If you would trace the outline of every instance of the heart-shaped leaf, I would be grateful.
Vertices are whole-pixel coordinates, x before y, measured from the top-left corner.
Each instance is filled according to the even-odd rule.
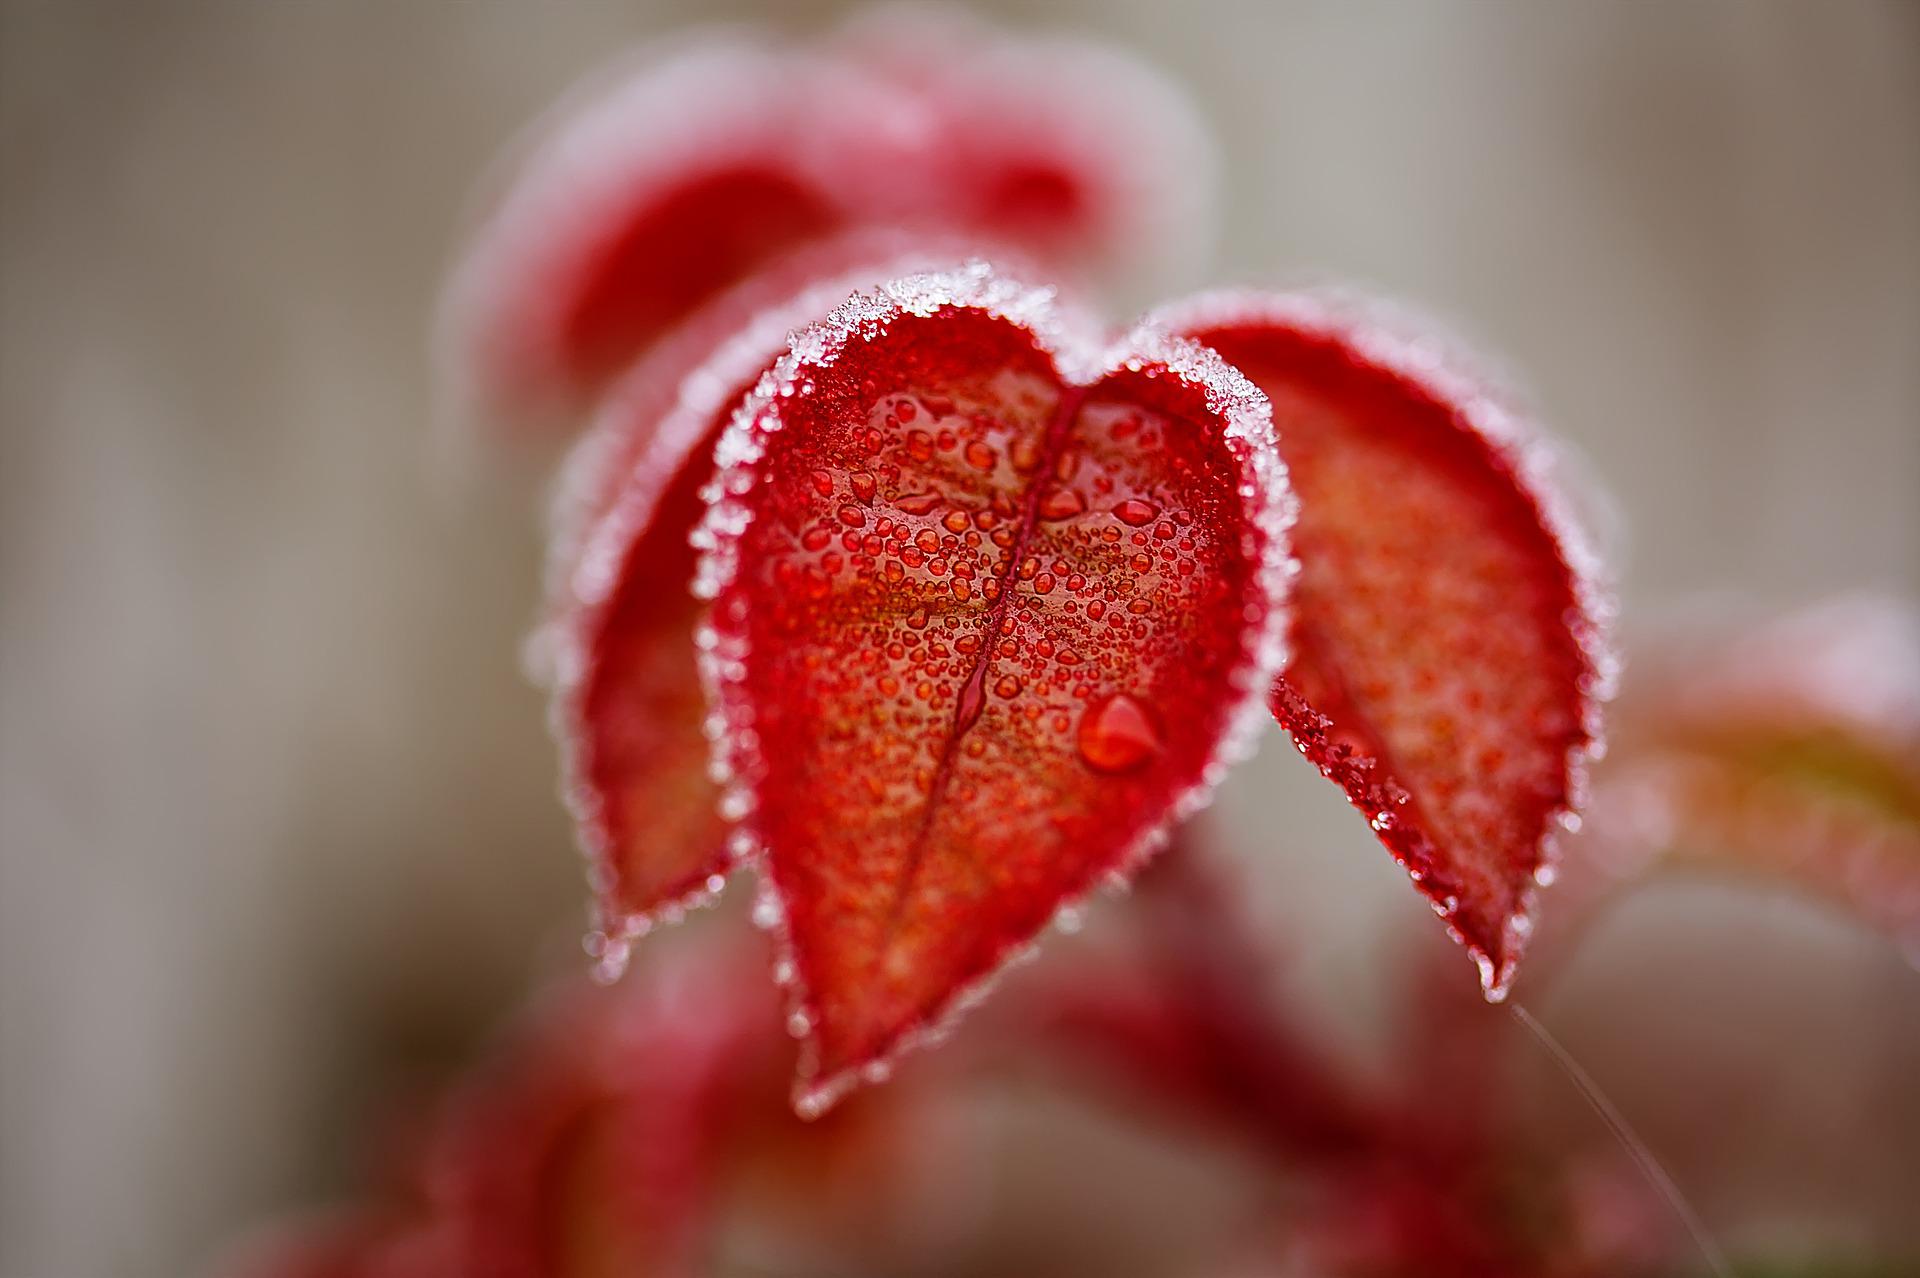
[[[567,463],[552,522],[551,619],[535,648],[553,686],[553,721],[563,755],[563,792],[574,815],[595,891],[595,933],[588,940],[605,976],[620,970],[632,939],[719,890],[729,864],[702,725],[707,711],[695,661],[694,629],[703,606],[690,592],[695,560],[688,538],[705,510],[700,492],[711,476],[713,446],[733,409],[785,349],[790,331],[822,318],[858,288],[961,258],[938,242],[909,248],[899,236],[857,234],[810,251],[731,291],[691,319],[622,380]]]
[[[718,758],[732,780],[722,808],[763,851],[767,894],[756,914],[781,934],[795,1033],[805,1037],[796,1101],[815,1112],[862,1074],[882,1074],[893,1050],[931,1031],[1071,900],[1139,863],[1169,820],[1200,804],[1251,723],[1244,712],[1274,671],[1285,568],[1285,493],[1262,397],[1214,355],[1145,326],[1110,351],[1069,327],[1050,298],[975,266],[962,273],[906,279],[855,299],[797,338],[721,438],[713,504],[702,527],[701,591],[714,599],[702,665],[723,716]]]
[[[1504,997],[1534,920],[1535,887],[1551,876],[1553,835],[1581,801],[1584,763],[1599,745],[1599,706],[1611,677],[1602,634],[1610,606],[1595,583],[1595,561],[1554,491],[1545,447],[1481,380],[1461,371],[1431,337],[1403,337],[1381,311],[1309,294],[1221,294],[1167,308],[1160,321],[1215,348],[1266,392],[1301,509],[1295,542],[1302,566],[1292,624],[1293,665],[1273,687],[1272,708],[1303,753],[1343,788],[1477,963],[1488,998]]]

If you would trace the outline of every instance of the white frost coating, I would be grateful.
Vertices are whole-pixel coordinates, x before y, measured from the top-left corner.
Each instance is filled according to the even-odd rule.
[[[757,478],[766,438],[782,429],[782,404],[811,388],[809,370],[831,366],[849,345],[875,338],[902,319],[965,309],[1007,322],[1031,333],[1068,385],[1090,385],[1122,369],[1175,378],[1202,391],[1206,407],[1224,421],[1223,442],[1241,469],[1240,493],[1255,572],[1245,645],[1228,679],[1235,695],[1213,757],[1175,794],[1167,812],[1061,904],[1063,910],[1083,911],[1097,891],[1123,888],[1143,862],[1166,843],[1169,827],[1203,807],[1228,766],[1249,754],[1266,717],[1265,692],[1285,662],[1286,600],[1294,570],[1288,539],[1295,506],[1274,441],[1269,407],[1263,394],[1214,352],[1147,322],[1109,346],[1084,316],[1063,310],[1051,290],[1031,287],[1005,277],[983,260],[958,270],[907,277],[852,297],[825,319],[793,335],[789,348],[735,413],[715,453],[722,470],[711,487],[714,499],[702,528],[698,590],[715,601],[699,658],[710,701],[726,716],[730,731],[715,741],[716,761],[736,778],[727,794],[748,804],[767,764],[751,731],[754,712],[744,689],[749,600],[740,581],[740,546],[751,526],[751,506],[722,495],[753,487],[734,483],[734,471]],[[816,1116],[868,1076],[858,1065],[821,1078],[811,995],[801,978],[785,905],[766,866],[765,840],[749,816],[741,827],[756,846],[762,887],[753,915],[776,938],[777,965],[794,1023],[806,1025],[796,1075],[794,1106],[803,1117]],[[905,1031],[890,1048],[886,1060],[942,1038],[969,1007],[983,999],[1005,966],[1033,953],[1029,944],[957,990],[919,1026]]]
[[[790,254],[700,308],[614,384],[595,411],[590,426],[562,464],[549,501],[545,594],[555,610],[592,604],[614,585],[615,560],[631,541],[690,448],[709,429],[744,385],[778,358],[793,330],[819,319],[854,292],[903,275],[947,268],[978,251],[977,239],[890,231],[852,231]],[[609,467],[628,451],[635,432],[649,432],[653,439],[626,475],[610,477],[621,490],[612,508],[607,506]]]
[[[823,251],[843,260],[864,247],[875,254],[866,264],[839,268],[777,300],[750,283],[733,290],[697,315],[617,386],[562,469],[551,508],[551,549],[546,569],[550,613],[528,647],[547,656],[549,691],[548,724],[561,758],[561,798],[571,816],[593,891],[589,928],[603,950],[596,971],[603,979],[617,979],[633,938],[719,898],[715,878],[649,911],[619,912],[612,907],[612,851],[601,798],[589,782],[592,759],[584,705],[596,650],[627,557],[649,528],[656,505],[742,385],[774,363],[793,331],[820,318],[863,286],[958,256],[943,239],[912,248],[902,236],[858,236]],[[608,466],[622,455],[633,432],[651,427],[651,437],[605,509],[589,521],[609,484]],[[745,506],[732,500],[716,504],[711,523],[694,529],[695,547],[715,536],[715,526],[744,531]],[[711,740],[729,731],[726,719],[715,712],[702,727]],[[702,626],[693,638],[704,653],[718,642],[711,628]],[[723,758],[714,758],[714,781],[723,786],[734,778]],[[745,327],[728,333],[716,322],[744,316]],[[679,392],[670,398],[661,393],[660,378],[674,378]],[[656,421],[641,420],[664,404],[670,405]]]
[[[1580,679],[1583,739],[1568,749],[1565,767],[1567,802],[1550,814],[1538,839],[1535,873],[1522,892],[1520,908],[1506,921],[1502,943],[1509,960],[1504,971],[1470,947],[1488,1001],[1504,1000],[1539,912],[1539,890],[1555,877],[1561,833],[1587,803],[1589,765],[1605,753],[1604,705],[1616,691],[1620,666],[1613,638],[1618,608],[1611,574],[1569,492],[1558,446],[1534,424],[1507,378],[1410,308],[1348,289],[1320,287],[1283,291],[1219,290],[1157,308],[1149,318],[1176,332],[1189,333],[1236,326],[1269,325],[1336,340],[1370,365],[1405,379],[1454,412],[1509,467],[1567,568],[1579,621],[1570,627],[1589,674]],[[1449,922],[1448,934],[1465,946],[1464,936]]]

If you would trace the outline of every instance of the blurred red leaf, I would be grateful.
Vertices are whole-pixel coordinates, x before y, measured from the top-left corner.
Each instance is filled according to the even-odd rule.
[[[1066,39],[1030,41],[927,12],[904,10],[861,22],[814,46],[776,42],[739,27],[649,48],[577,86],[503,158],[441,303],[439,343],[449,409],[457,419],[535,433],[561,424],[690,311],[794,248],[854,226],[952,230],[1042,257],[1058,269],[1124,268],[1189,256],[1212,192],[1211,150],[1185,98],[1146,66],[1122,54]]]
[[[1913,961],[1920,961],[1920,614],[1890,599],[1859,595],[1837,599],[1739,632],[1725,625],[1648,647],[1629,673],[1616,717],[1617,750],[1596,776],[1594,811],[1580,847],[1609,880],[1633,879],[1660,867],[1678,866],[1771,878],[1840,904],[1892,938]]]
[[[279,1229],[244,1246],[220,1272],[241,1278],[700,1278],[709,1272],[729,1205],[745,1187],[763,1211],[792,1196],[831,1234],[834,1203],[859,1202],[882,1214],[925,1190],[926,1106],[908,1090],[836,1113],[826,1124],[801,1125],[783,1102],[785,1053],[769,988],[752,947],[693,944],[612,989],[570,983],[537,1000],[502,1043],[438,1105],[402,1182],[357,1208]]]
[[[543,426],[578,407],[685,313],[779,254],[846,224],[831,157],[840,155],[874,161],[874,148],[850,136],[871,114],[879,87],[857,76],[840,77],[821,61],[729,33],[688,39],[648,51],[582,84],[529,131],[502,163],[441,302],[440,353],[454,412],[499,427]]]
[[[924,170],[919,192],[902,179],[889,184],[889,220],[938,221],[1017,247],[1058,274],[1082,280],[1126,278],[1149,285],[1190,269],[1210,242],[1216,178],[1213,141],[1185,92],[1148,64],[1121,49],[1073,35],[1009,34],[960,9],[898,4],[858,13],[830,38],[826,47],[888,82],[910,107],[902,110],[920,132],[915,153]]]
[[[1302,570],[1292,624],[1293,664],[1273,688],[1272,708],[1301,751],[1342,788],[1477,962],[1488,998],[1503,998],[1533,923],[1536,884],[1550,877],[1555,825],[1581,801],[1583,767],[1598,740],[1598,705],[1607,681],[1601,629],[1608,609],[1592,579],[1592,560],[1551,489],[1543,450],[1482,384],[1453,370],[1430,338],[1400,338],[1378,316],[1302,294],[1208,296],[1164,310],[1162,322],[1211,345],[1269,394],[1280,448],[1301,501],[1296,546]]]
[[[1066,327],[1048,295],[974,269],[901,281],[853,301],[802,334],[720,441],[717,499],[703,526],[702,588],[716,598],[702,660],[726,719],[721,754],[733,777],[724,806],[763,850],[769,893],[759,913],[784,936],[794,1032],[806,1037],[796,1101],[816,1110],[903,1045],[932,1031],[1069,901],[1138,863],[1167,821],[1203,801],[1250,697],[1271,675],[1284,570],[1284,482],[1273,469],[1265,403],[1245,381],[1204,350],[1143,328],[1112,352]]]

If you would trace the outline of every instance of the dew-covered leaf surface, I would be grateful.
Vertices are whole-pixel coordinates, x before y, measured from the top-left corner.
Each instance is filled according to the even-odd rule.
[[[702,726],[707,710],[696,664],[693,632],[704,607],[690,592],[695,560],[688,538],[706,508],[699,492],[712,475],[712,447],[734,408],[785,349],[790,331],[822,318],[859,288],[956,258],[937,245],[909,248],[896,237],[861,235],[802,255],[703,309],[624,379],[568,462],[554,512],[551,619],[535,646],[554,684],[553,716],[565,763],[564,789],[595,886],[595,932],[589,943],[609,973],[619,968],[632,938],[718,889],[729,866]]]
[[[1269,394],[1277,437],[1301,503],[1295,549],[1302,563],[1291,633],[1294,662],[1272,690],[1272,709],[1303,753],[1342,788],[1477,962],[1489,997],[1504,995],[1533,924],[1535,886],[1551,875],[1551,841],[1564,815],[1577,805],[1608,673],[1601,635],[1606,607],[1591,579],[1592,560],[1551,492],[1547,457],[1481,383],[1455,372],[1433,343],[1401,338],[1374,314],[1306,294],[1203,297],[1160,313],[1168,326],[1206,342]]]
[[[763,851],[768,890],[760,912],[785,940],[782,976],[792,984],[791,1030],[805,1038],[797,1099],[815,1110],[909,1040],[934,1028],[1069,901],[1134,865],[1169,818],[1199,803],[1275,665],[1284,564],[1284,480],[1274,467],[1264,402],[1243,380],[1202,349],[1143,328],[1112,351],[1064,327],[1049,297],[975,269],[906,280],[855,300],[797,340],[721,441],[716,499],[704,527],[703,589],[716,595],[703,661],[725,716],[720,758],[733,776],[725,806]]]

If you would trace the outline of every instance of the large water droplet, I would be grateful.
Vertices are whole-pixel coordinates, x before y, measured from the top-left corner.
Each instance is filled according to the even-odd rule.
[[[1142,701],[1124,693],[1109,696],[1089,706],[1081,719],[1077,741],[1079,752],[1090,768],[1103,773],[1125,773],[1141,767],[1160,749],[1161,741],[1150,710]]]
[[[1133,527],[1142,527],[1156,518],[1159,512],[1157,507],[1151,503],[1140,499],[1125,499],[1114,506],[1113,513],[1122,522]]]
[[[893,503],[903,512],[910,515],[925,515],[935,509],[943,500],[942,494],[936,490],[904,494]]]
[[[1074,517],[1086,511],[1086,501],[1080,492],[1071,488],[1056,488],[1047,493],[1040,502],[1039,515],[1044,520],[1062,520]]]

